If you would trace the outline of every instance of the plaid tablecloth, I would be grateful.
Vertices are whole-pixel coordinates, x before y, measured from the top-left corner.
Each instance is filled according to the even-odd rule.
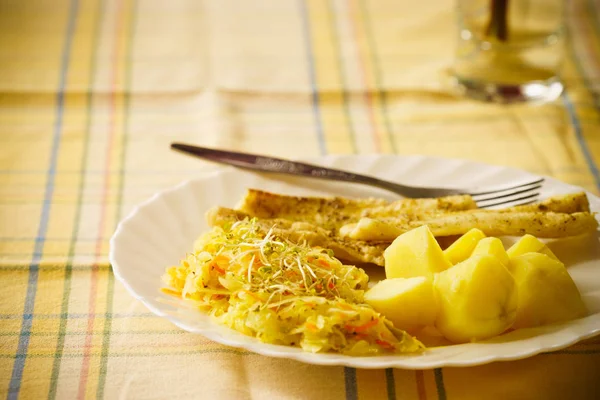
[[[398,369],[376,370],[312,366],[286,360],[269,358],[223,346],[180,330],[150,313],[115,280],[107,259],[109,239],[118,221],[136,204],[157,191],[218,167],[170,152],[169,142],[177,141],[291,157],[313,156],[331,153],[396,153],[459,157],[522,168],[535,173],[547,175],[599,192],[600,124],[597,92],[600,75],[600,6],[597,1],[578,0],[571,16],[575,21],[563,76],[569,90],[555,103],[505,107],[474,102],[453,95],[447,83],[454,48],[454,7],[452,0],[266,0],[257,2],[224,0],[7,0],[0,2],[0,283],[0,395],[10,398],[59,398],[354,399],[596,399],[600,388],[600,340],[593,339],[564,350],[519,361],[495,363],[478,367],[415,371]]]

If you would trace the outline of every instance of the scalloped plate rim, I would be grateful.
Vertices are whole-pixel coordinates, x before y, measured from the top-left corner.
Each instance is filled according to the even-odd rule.
[[[128,215],[120,221],[110,241],[109,259],[115,276],[132,296],[144,304],[153,314],[166,319],[183,330],[201,335],[218,343],[262,355],[280,358],[286,358],[316,365],[353,367],[371,369],[396,367],[417,370],[444,367],[463,367],[481,365],[497,361],[509,361],[523,359],[543,353],[560,350],[600,333],[600,323],[596,328],[585,333],[565,332],[566,340],[550,345],[534,347],[512,354],[489,354],[478,357],[460,360],[446,360],[430,361],[422,365],[416,365],[408,360],[417,360],[421,356],[413,354],[366,357],[355,357],[329,353],[311,353],[299,351],[289,351],[298,349],[280,345],[266,344],[235,331],[231,330],[236,335],[231,339],[223,336],[214,330],[192,326],[153,305],[146,297],[138,293],[123,275],[121,266],[116,256],[116,251],[120,237],[129,224],[137,217],[140,211],[150,206],[161,197],[180,190],[189,185],[230,173],[235,174],[238,170],[233,167],[225,166],[214,171],[205,173],[193,178],[187,179],[174,186],[161,190],[132,208]],[[457,158],[446,158],[417,155],[402,156],[369,154],[370,155],[329,155],[321,157],[302,158],[303,161],[316,162],[327,160],[333,162],[343,159],[358,159],[365,158],[376,159],[384,158],[396,160],[409,159],[432,161],[437,163],[451,161],[491,167],[533,177],[537,175],[511,167],[489,164]],[[553,178],[544,176],[547,182],[552,182],[572,189],[585,190],[576,186],[561,182]],[[252,341],[234,341],[238,334]],[[592,198],[599,199],[594,195],[586,191]]]

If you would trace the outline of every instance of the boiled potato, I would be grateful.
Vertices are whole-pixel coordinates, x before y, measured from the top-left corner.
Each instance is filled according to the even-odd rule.
[[[539,253],[544,254],[556,260],[559,260],[546,245],[533,235],[526,234],[508,249],[507,253],[510,259],[514,258],[521,255],[528,253]]]
[[[424,276],[432,279],[434,273],[442,271],[451,266],[431,232],[427,226],[423,226],[409,231],[397,237],[392,243],[384,252],[386,278],[408,278],[418,276]]]
[[[488,237],[480,240],[473,251],[471,256],[478,255],[490,255],[494,257],[500,261],[504,266],[508,267],[509,263],[509,258],[501,240],[497,238],[493,237]]]
[[[436,328],[449,340],[456,343],[461,343],[489,338],[499,334],[510,328],[516,318],[517,304],[517,290],[515,281],[510,273],[504,265],[494,257],[489,255],[475,255],[451,268],[436,275],[434,283],[437,290],[439,302],[439,308],[435,324]]]
[[[377,311],[393,322],[395,327],[411,332],[414,332],[427,326],[433,326],[437,312],[437,303],[432,280],[424,277],[413,277],[411,278],[402,278],[386,279],[379,282],[364,294],[365,301]]]
[[[528,253],[516,257],[511,260],[511,269],[518,288],[518,305],[516,319],[513,328],[519,328],[534,327],[573,319],[584,316],[587,312],[578,290],[567,270],[562,263],[545,254],[535,253]]]
[[[487,236],[480,230],[476,228],[472,228],[458,239],[444,251],[446,257],[453,265],[463,261],[469,257],[479,241]]]

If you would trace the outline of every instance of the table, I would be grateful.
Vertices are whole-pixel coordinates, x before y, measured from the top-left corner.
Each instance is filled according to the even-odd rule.
[[[575,2],[571,16],[577,22],[569,45],[563,78],[569,90],[551,104],[502,106],[474,102],[452,94],[447,82],[455,39],[452,0],[305,0],[232,1],[156,0],[8,0],[0,4],[0,260],[0,279],[5,289],[0,292],[0,395],[10,398],[78,398],[337,399],[422,399],[595,398],[600,388],[600,340],[596,338],[552,354],[470,368],[448,368],[420,371],[395,369],[375,370],[314,366],[261,356],[223,346],[184,332],[148,312],[116,282],[107,259],[109,239],[120,219],[152,193],[220,167],[171,152],[168,143],[177,141],[295,158],[328,154],[397,153],[457,157],[516,167],[551,176],[599,193],[600,123],[598,96],[600,48],[600,5],[595,1]]]

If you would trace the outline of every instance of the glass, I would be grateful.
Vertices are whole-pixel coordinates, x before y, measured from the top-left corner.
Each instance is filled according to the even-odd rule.
[[[506,103],[522,101],[548,101],[556,99],[564,89],[559,76],[564,51],[565,35],[563,11],[563,0],[458,0],[458,39],[453,74],[459,88],[465,95],[482,100]]]

